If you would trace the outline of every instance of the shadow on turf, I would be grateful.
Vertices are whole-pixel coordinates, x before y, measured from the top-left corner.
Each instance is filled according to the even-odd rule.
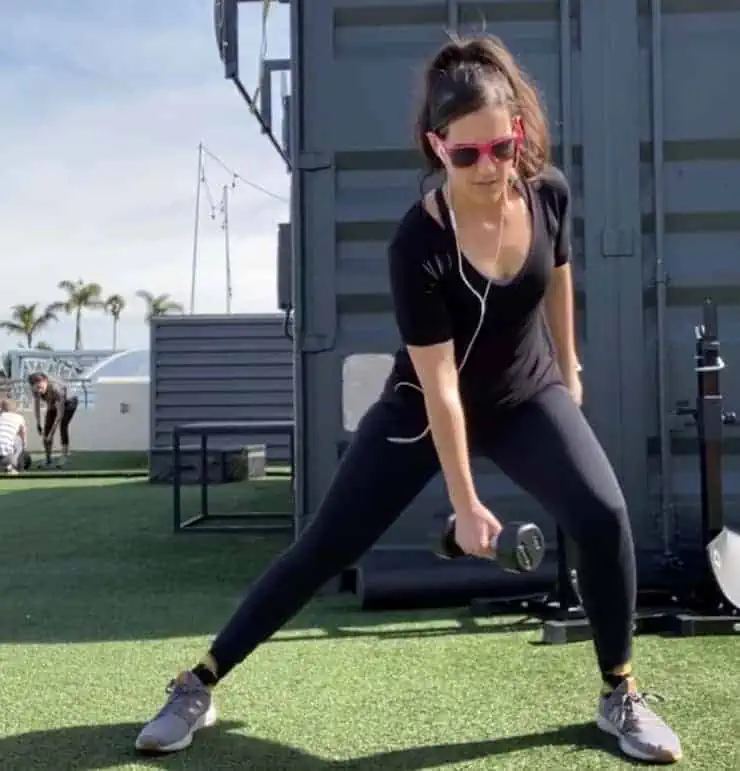
[[[0,643],[60,643],[166,639],[197,635],[214,636],[225,623],[250,585],[289,543],[289,536],[220,535],[174,536],[171,527],[171,496],[169,488],[136,482],[70,485],[48,483],[35,487],[15,487],[16,482],[0,491],[3,537],[0,541]],[[271,638],[271,643],[338,638],[370,638],[382,640],[449,636],[455,634],[491,634],[533,630],[537,627],[515,619],[515,623],[478,623],[466,608],[362,612],[356,595],[347,594],[317,599],[285,627],[288,634]],[[384,626],[410,623],[416,626],[392,629]]]
[[[477,625],[474,620],[465,616],[466,609],[440,610],[434,621],[454,621],[456,626],[397,629],[377,629],[356,627],[354,617],[347,622],[347,626],[334,625],[326,622],[318,622],[311,628],[324,634],[293,632],[289,629],[285,635],[271,638],[268,643],[275,643],[344,638],[374,638],[378,640],[421,639],[450,636],[456,634],[505,634],[515,632],[532,631],[541,628],[541,622],[523,618],[509,623],[498,623],[486,626]],[[377,624],[413,623],[419,620],[411,610],[404,613],[396,612],[395,618],[391,613],[382,615],[382,620],[374,620]],[[369,625],[373,624],[373,616],[360,617],[357,622]],[[310,624],[298,624],[299,628]]]
[[[31,732],[0,740],[0,756],[14,768],[30,771],[47,767],[51,757],[55,771],[103,771],[136,760],[138,766],[193,769],[236,768],[247,762],[250,768],[301,771],[418,771],[544,747],[569,747],[569,751],[598,750],[622,758],[614,740],[601,733],[593,723],[575,724],[543,732],[469,743],[432,745],[392,751],[337,761],[320,758],[300,749],[233,732],[243,728],[241,723],[225,721],[215,727],[202,732],[188,750],[172,756],[139,755],[133,748],[133,741],[141,726],[137,724],[78,726],[48,731]]]

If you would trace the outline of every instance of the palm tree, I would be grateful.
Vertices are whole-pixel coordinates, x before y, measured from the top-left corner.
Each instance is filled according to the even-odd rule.
[[[119,294],[113,294],[106,299],[104,305],[105,312],[111,316],[113,320],[113,351],[117,350],[118,334],[118,326],[121,315],[126,306],[125,299]]]
[[[35,303],[30,305],[19,304],[11,307],[11,320],[0,321],[0,328],[13,334],[19,335],[25,338],[27,348],[33,348],[33,338],[53,321],[58,321],[56,313],[58,309],[55,303],[39,311],[40,303]]]
[[[161,294],[156,296],[149,292],[144,290],[140,290],[135,294],[146,303],[146,321],[150,322],[153,317],[162,316],[172,313],[179,314],[184,313],[184,306],[181,304],[172,300],[170,294]]]
[[[76,282],[66,280],[59,282],[58,288],[67,293],[67,299],[52,306],[54,311],[63,311],[69,315],[75,315],[75,338],[74,351],[82,350],[81,316],[83,310],[102,309],[104,305],[102,298],[102,287],[96,283],[86,283],[80,279]]]

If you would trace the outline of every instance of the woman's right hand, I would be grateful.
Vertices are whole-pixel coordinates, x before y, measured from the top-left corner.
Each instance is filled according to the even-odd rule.
[[[483,503],[478,502],[468,507],[455,511],[455,541],[466,554],[482,558],[491,557],[491,543],[503,528],[502,524]]]

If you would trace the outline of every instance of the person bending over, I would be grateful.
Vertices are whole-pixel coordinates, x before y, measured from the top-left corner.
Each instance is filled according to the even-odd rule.
[[[11,474],[17,474],[22,467],[27,445],[27,426],[24,417],[18,412],[14,403],[8,399],[1,399],[0,404],[0,472]]]
[[[34,413],[37,425],[37,429],[42,438],[45,455],[45,463],[47,467],[52,465],[52,453],[55,433],[58,427],[62,454],[58,466],[64,466],[69,459],[70,447],[69,426],[78,406],[77,396],[69,395],[66,385],[50,380],[46,374],[38,372],[30,375],[28,381],[34,395]],[[46,405],[44,424],[41,423],[41,401]]]
[[[636,565],[632,532],[623,494],[612,467],[580,408],[582,389],[575,347],[570,232],[571,200],[568,181],[550,162],[547,126],[536,92],[500,40],[492,37],[451,38],[429,65],[417,133],[430,172],[443,171],[443,184],[408,207],[389,246],[389,271],[395,314],[402,341],[382,393],[363,417],[317,512],[295,542],[260,576],[201,661],[169,682],[167,703],[140,732],[135,743],[140,750],[168,752],[188,747],[195,731],[216,721],[213,688],[297,613],[329,579],[357,561],[394,522],[440,469],[456,516],[456,541],[467,554],[482,557],[502,525],[476,493],[469,457],[475,453],[490,457],[509,478],[543,505],[579,549],[579,584],[592,631],[602,689],[597,698],[596,725],[616,738],[623,753],[646,761],[671,762],[682,756],[679,738],[648,706],[632,674],[633,613],[636,601]]]

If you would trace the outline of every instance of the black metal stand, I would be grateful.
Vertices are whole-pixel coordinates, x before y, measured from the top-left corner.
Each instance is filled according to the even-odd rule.
[[[703,324],[696,328],[697,401],[694,409],[686,403],[679,405],[678,414],[693,416],[697,424],[699,443],[702,518],[701,549],[705,556],[700,574],[692,577],[690,592],[679,592],[667,605],[650,607],[648,602],[639,607],[634,619],[634,634],[671,634],[681,636],[738,634],[740,630],[740,611],[729,603],[718,586],[706,555],[708,545],[724,528],[722,476],[722,430],[724,425],[737,423],[736,413],[723,411],[719,377],[724,364],[719,354],[718,323],[716,307],[710,298],[703,304]],[[522,604],[535,616],[543,620],[543,644],[563,644],[591,639],[591,631],[578,594],[576,573],[571,555],[572,548],[559,528],[557,536],[558,566],[556,588],[544,601],[530,601]]]
[[[711,299],[705,299],[703,306],[703,323],[695,329],[696,347],[697,399],[695,409],[682,404],[678,405],[678,414],[694,417],[698,431],[701,483],[702,524],[701,529],[702,549],[705,555],[709,544],[724,528],[722,461],[723,426],[738,423],[735,412],[723,412],[723,399],[720,387],[720,374],[725,365],[720,355],[717,308]],[[676,633],[682,636],[736,634],[740,631],[740,611],[729,603],[720,590],[706,556],[700,572],[692,583],[692,589],[681,603],[690,610],[676,614]]]
[[[541,644],[565,644],[584,641],[592,639],[592,631],[584,610],[578,588],[578,580],[573,558],[574,549],[568,538],[558,528],[557,535],[558,569],[556,585],[551,595],[543,602],[531,601],[526,603],[526,607],[532,615],[543,621]],[[674,626],[675,606],[639,606],[633,620],[633,631],[634,635],[666,633],[672,630]]]
[[[475,615],[507,614],[514,612],[524,612],[533,617],[544,620],[544,642],[553,643],[574,642],[591,638],[591,633],[589,624],[584,612],[578,592],[576,571],[572,567],[572,545],[559,527],[557,533],[557,557],[556,580],[554,587],[549,593],[536,595],[532,594],[505,597],[494,600],[480,599],[470,604]]]
[[[543,602],[533,601],[526,604],[528,611],[534,616],[543,620],[543,635],[542,642],[546,644],[563,644],[591,639],[590,625],[584,611],[578,590],[577,575],[572,557],[573,546],[562,530],[557,528],[557,575],[555,589]]]
[[[283,433],[289,435],[290,453],[290,478],[294,480],[295,444],[295,424],[291,421],[232,421],[228,422],[200,422],[178,425],[173,430],[172,465],[173,501],[173,532],[232,532],[236,531],[267,532],[286,529],[285,525],[286,519],[290,520],[289,528],[295,532],[293,512],[239,512],[226,515],[213,514],[209,513],[208,436],[231,436],[240,435],[263,436]],[[200,512],[183,522],[181,494],[182,481],[181,438],[187,435],[200,437]]]

